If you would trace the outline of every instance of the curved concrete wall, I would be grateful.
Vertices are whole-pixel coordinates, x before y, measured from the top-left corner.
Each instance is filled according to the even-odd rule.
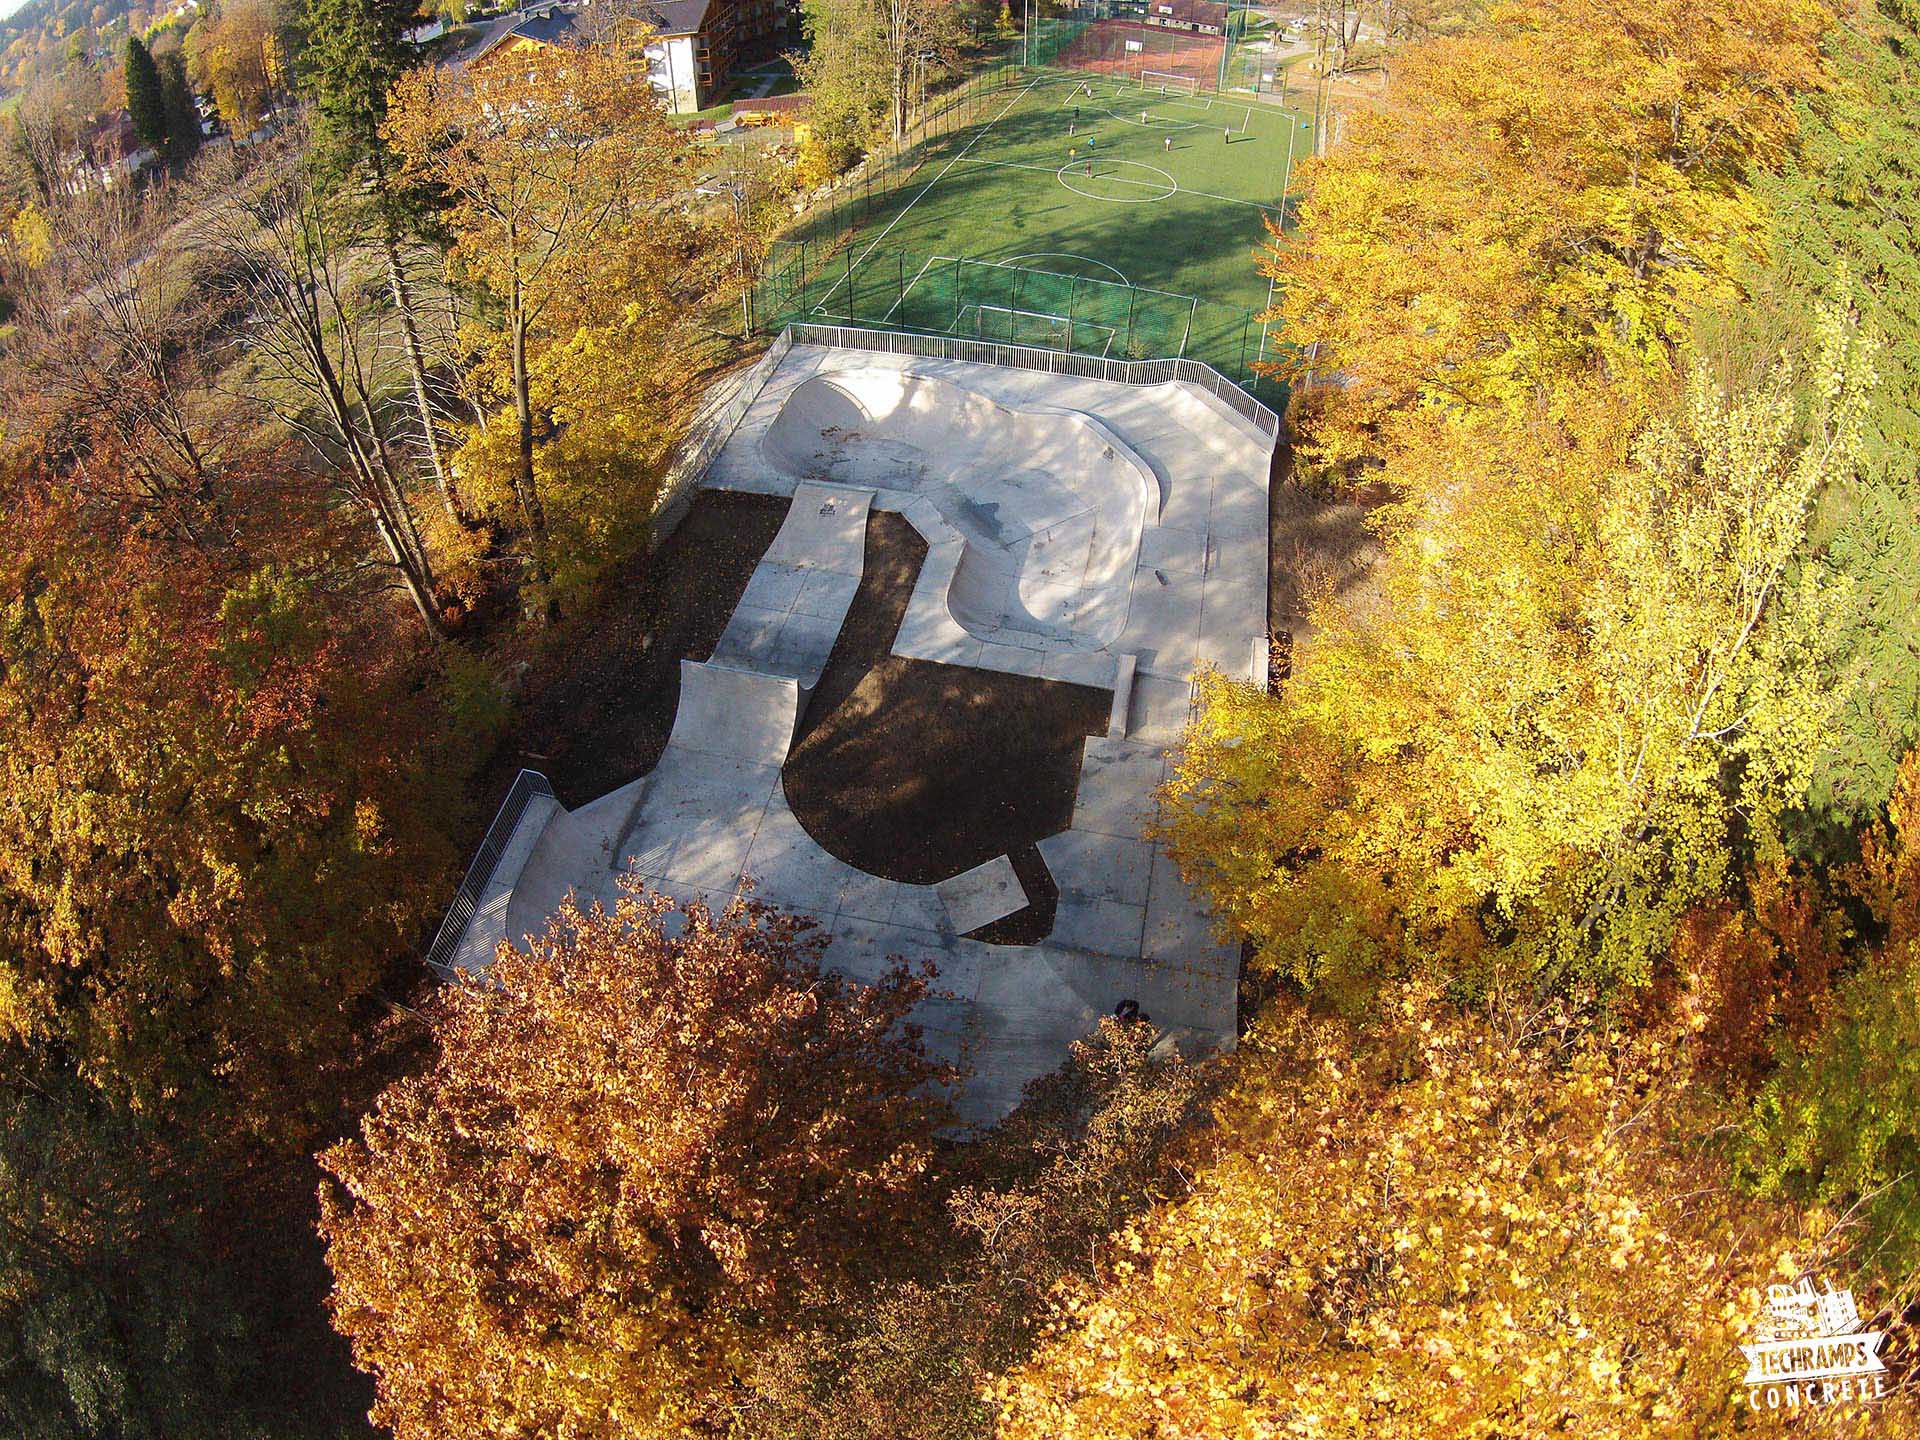
[[[797,477],[926,494],[967,543],[945,597],[954,620],[983,638],[1011,629],[1072,639],[1076,648],[1108,646],[1123,630],[1142,528],[1158,519],[1159,485],[1148,465],[1104,426],[1080,412],[1054,408],[1010,409],[973,390],[934,376],[879,368],[811,377],[796,386],[764,434],[763,453],[778,469]]]

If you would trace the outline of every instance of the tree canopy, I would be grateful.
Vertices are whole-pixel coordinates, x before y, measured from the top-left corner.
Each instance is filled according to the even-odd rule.
[[[697,905],[678,915],[634,882],[612,911],[566,909],[527,951],[502,948],[486,979],[457,985],[431,1021],[439,1054],[432,1068],[386,1091],[358,1138],[327,1152],[321,1225],[335,1279],[333,1315],[380,1388],[376,1419],[403,1440],[567,1432],[613,1435],[673,1435],[713,1420],[758,1347],[876,1263],[867,1246],[912,1205],[944,1107],[927,1085],[943,1076],[904,1019],[927,986],[899,965],[869,987],[821,972],[800,923],[751,906],[716,915]]]

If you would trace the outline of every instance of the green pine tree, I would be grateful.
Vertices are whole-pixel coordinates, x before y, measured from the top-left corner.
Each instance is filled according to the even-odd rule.
[[[187,76],[184,56],[177,48],[157,58],[168,125],[168,157],[177,163],[191,157],[199,148],[202,137],[201,121],[192,87]]]
[[[402,322],[403,347],[434,481],[449,519],[464,527],[471,522],[458,498],[438,438],[438,424],[431,405],[412,294],[400,253],[409,236],[431,229],[435,213],[431,197],[404,184],[381,130],[393,84],[418,61],[417,47],[404,37],[417,19],[417,0],[310,0],[305,10],[306,46],[300,64],[301,88],[316,110],[315,148],[324,183],[339,195],[370,206],[387,264],[389,286]]]
[[[160,74],[150,51],[138,36],[129,36],[125,54],[125,80],[128,109],[137,138],[144,145],[165,154],[169,133],[168,120]]]

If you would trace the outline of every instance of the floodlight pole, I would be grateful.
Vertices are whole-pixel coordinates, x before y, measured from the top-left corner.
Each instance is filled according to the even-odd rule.
[[[1260,339],[1255,362],[1256,366],[1264,362],[1264,350],[1269,331],[1269,324],[1264,315],[1272,309],[1276,283],[1275,279],[1270,276],[1269,285],[1269,293],[1262,321],[1262,333]]]
[[[1233,0],[1227,0],[1226,22],[1224,29],[1222,50],[1217,74],[1216,93],[1224,96],[1226,92],[1226,74],[1229,55],[1233,42]]]
[[[1283,109],[1283,114],[1288,117],[1286,121],[1288,137],[1288,142],[1284,159],[1283,179],[1280,197],[1280,227],[1283,233],[1285,228],[1287,198],[1290,184],[1291,157],[1298,133],[1291,119],[1290,113]]]

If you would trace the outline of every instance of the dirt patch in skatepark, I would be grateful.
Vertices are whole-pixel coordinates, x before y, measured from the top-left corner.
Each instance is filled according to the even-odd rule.
[[[708,490],[698,493],[682,522],[654,555],[637,557],[604,583],[601,603],[566,620],[523,676],[518,723],[478,786],[480,795],[497,798],[521,765],[547,774],[564,804],[576,808],[653,769],[667,743],[679,698],[681,659],[708,660],[756,567],[786,517],[788,499]]]
[[[867,872],[903,882],[930,884],[1008,853],[1033,903],[972,937],[1004,944],[1037,942],[1051,929],[1056,893],[1033,843],[1070,825],[1084,737],[1105,732],[1111,698],[1106,690],[889,655],[927,547],[902,516],[876,512],[868,522],[863,579],[782,773],[788,803],[809,834],[831,854]]]

